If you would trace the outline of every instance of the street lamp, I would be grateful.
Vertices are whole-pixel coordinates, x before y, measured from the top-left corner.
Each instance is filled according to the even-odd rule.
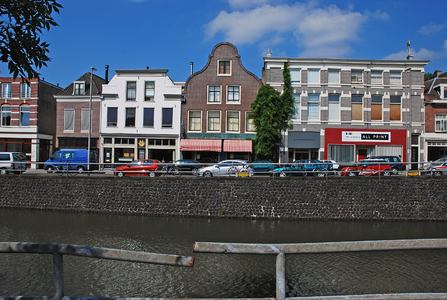
[[[92,118],[91,114],[92,106],[92,94],[93,76],[93,72],[98,70],[93,67],[91,67],[90,86],[90,92],[89,111],[89,122],[88,141],[88,148],[87,165],[88,175],[90,175],[90,158],[91,140],[91,124]]]

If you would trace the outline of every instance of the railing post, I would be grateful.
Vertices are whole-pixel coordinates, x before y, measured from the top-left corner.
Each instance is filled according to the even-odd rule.
[[[56,293],[55,291],[54,299],[59,300],[63,298],[64,296],[64,288],[63,267],[63,255],[57,252],[53,252],[53,266],[54,278]]]
[[[286,289],[285,280],[285,254],[281,252],[277,255],[276,260],[276,299],[279,300],[284,300],[285,298],[285,287]]]

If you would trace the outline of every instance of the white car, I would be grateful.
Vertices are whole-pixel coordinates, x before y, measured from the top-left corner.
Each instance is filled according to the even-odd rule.
[[[332,170],[338,170],[340,166],[339,165],[335,160],[323,160],[321,161],[329,164],[332,165]]]
[[[198,170],[198,176],[208,177],[221,176],[235,176],[239,173],[247,173],[250,178],[253,174],[253,169],[248,165],[246,161],[240,160],[225,160],[216,164],[204,167]]]

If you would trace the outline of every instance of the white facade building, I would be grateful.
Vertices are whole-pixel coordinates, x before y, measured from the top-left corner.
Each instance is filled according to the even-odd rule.
[[[168,70],[164,69],[155,70],[144,69],[140,70],[115,70],[116,74],[109,83],[103,86],[101,105],[101,122],[100,131],[101,137],[100,160],[106,168],[116,164],[128,163],[136,159],[150,158],[168,162],[179,158],[181,98],[181,86],[174,83],[167,75]]]

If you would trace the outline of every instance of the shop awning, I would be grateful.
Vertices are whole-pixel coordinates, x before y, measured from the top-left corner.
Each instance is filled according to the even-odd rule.
[[[252,140],[224,140],[224,152],[252,152]]]
[[[207,151],[222,152],[222,140],[218,139],[181,139],[180,144],[180,151]]]

